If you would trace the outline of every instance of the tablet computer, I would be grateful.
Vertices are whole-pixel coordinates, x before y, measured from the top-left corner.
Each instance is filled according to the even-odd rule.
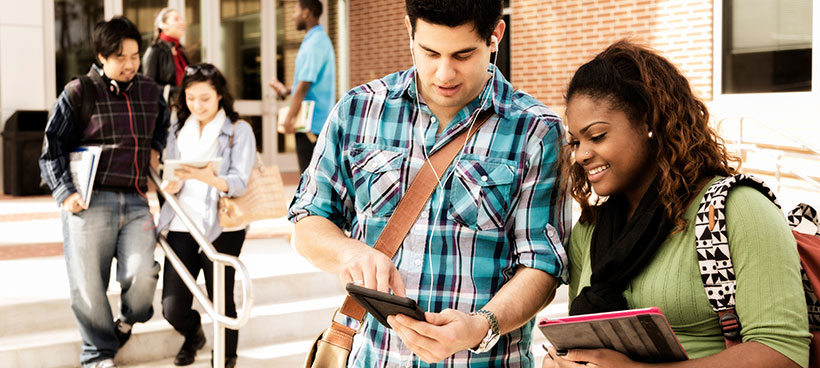
[[[424,313],[417,305],[415,300],[409,298],[396,296],[391,294],[369,289],[349,282],[346,286],[348,294],[386,328],[391,328],[387,321],[387,317],[391,315],[402,314],[406,315],[417,320],[425,321]]]
[[[603,348],[615,350],[625,354],[635,361],[644,362],[670,362],[687,360],[688,357],[665,317],[657,307],[574,316],[551,319],[542,319],[537,325],[552,346],[558,349],[590,349]]]
[[[184,165],[199,168],[205,167],[208,163],[212,163],[212,168],[215,175],[218,175],[222,160],[221,156],[213,159],[203,160],[193,160],[171,159],[165,160],[163,166],[163,174],[162,179],[168,181],[175,181],[179,180],[174,173],[174,171]]]

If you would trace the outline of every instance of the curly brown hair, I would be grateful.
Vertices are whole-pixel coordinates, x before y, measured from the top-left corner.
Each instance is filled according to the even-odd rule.
[[[717,175],[726,176],[738,172],[729,163],[740,161],[728,153],[722,140],[709,125],[709,115],[706,105],[694,93],[686,77],[670,62],[655,51],[626,40],[619,40],[576,71],[568,87],[565,99],[568,106],[574,96],[581,95],[610,103],[611,108],[624,111],[632,124],[647,124],[655,139],[649,139],[650,148],[657,158],[657,180],[659,197],[665,207],[667,216],[675,225],[674,232],[682,231],[686,224],[683,215],[690,202],[710,178]],[[563,168],[570,194],[581,206],[581,223],[590,223],[597,218],[596,206],[603,202],[590,203],[592,189],[584,169],[572,159],[572,148],[566,145],[562,154]]]

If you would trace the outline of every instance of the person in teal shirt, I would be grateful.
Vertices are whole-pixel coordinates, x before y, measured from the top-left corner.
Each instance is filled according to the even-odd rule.
[[[300,46],[295,63],[295,70],[292,88],[288,90],[277,78],[269,85],[282,97],[292,95],[288,114],[280,124],[286,133],[296,133],[296,148],[300,172],[304,172],[310,162],[315,144],[316,137],[320,133],[329,114],[336,102],[336,82],[334,49],[330,39],[318,21],[323,9],[322,4],[319,0],[300,0],[294,4],[293,18],[298,30],[308,30]],[[312,122],[308,132],[295,132],[294,125],[303,101],[315,101]]]

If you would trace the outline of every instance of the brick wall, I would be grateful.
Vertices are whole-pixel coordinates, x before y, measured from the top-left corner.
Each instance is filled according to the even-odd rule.
[[[512,78],[517,86],[558,111],[563,111],[563,94],[574,70],[614,41],[624,37],[645,44],[659,51],[676,64],[691,81],[696,91],[706,100],[712,100],[712,0],[600,0],[594,1],[568,0],[513,0],[511,20],[513,31],[511,37]]]
[[[712,100],[712,0],[511,0],[511,34],[506,35],[511,42],[511,77],[516,87],[526,91],[558,111],[563,111],[563,93],[574,70],[616,40],[626,37],[659,50],[680,68],[692,82],[695,89],[705,100]],[[350,0],[350,62],[351,87],[412,65],[407,49],[408,40],[402,19],[405,13],[403,0]]]
[[[350,87],[356,86],[412,66],[412,62],[408,46],[409,40],[404,23],[405,12],[405,0],[350,0],[349,7],[350,77]]]

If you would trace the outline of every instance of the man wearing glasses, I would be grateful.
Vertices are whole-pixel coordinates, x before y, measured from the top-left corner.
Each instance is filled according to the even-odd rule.
[[[39,163],[43,180],[47,183],[55,200],[60,204],[64,241],[64,251],[70,288],[70,301],[83,341],[80,359],[83,367],[114,367],[113,359],[119,349],[130,337],[132,324],[147,321],[153,315],[152,302],[160,268],[153,255],[156,244],[155,228],[146,196],[149,164],[156,169],[160,152],[164,149],[169,127],[169,113],[155,82],[137,72],[140,65],[141,36],[135,25],[123,16],[96,24],[94,31],[95,63],[87,75],[69,82],[59,97],[46,127],[43,150]],[[68,154],[79,147],[98,146],[101,151],[90,200],[84,202],[73,183]],[[115,321],[106,295],[113,257],[117,259],[116,276],[121,288],[120,310]],[[94,103],[89,116],[76,109],[78,100]]]

